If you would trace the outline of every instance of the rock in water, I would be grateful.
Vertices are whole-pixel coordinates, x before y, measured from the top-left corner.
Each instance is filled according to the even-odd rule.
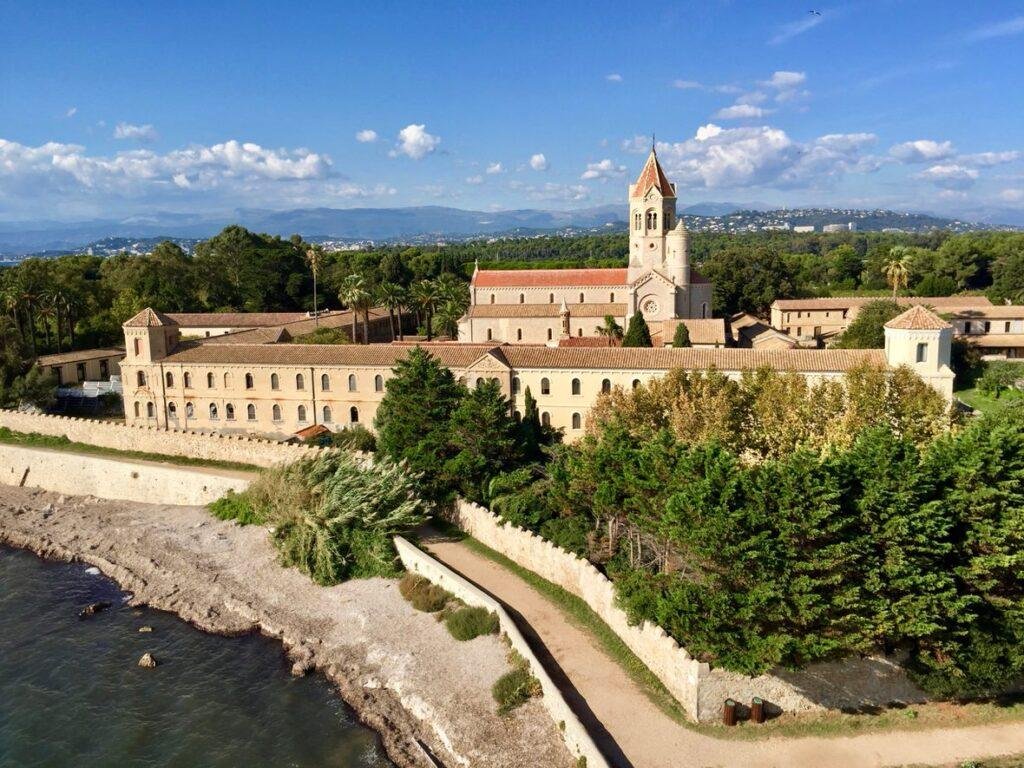
[[[100,570],[96,567],[88,567],[84,572],[90,575],[100,575]]]
[[[138,665],[139,667],[148,668],[154,668],[157,666],[157,662],[151,653],[147,652],[139,659]]]
[[[88,605],[80,611],[79,618],[82,619],[92,616],[110,607],[111,603],[104,601],[93,603]]]
[[[139,627],[138,632],[141,633],[149,633],[153,632],[153,628],[151,626],[145,625],[147,626],[143,626]]]

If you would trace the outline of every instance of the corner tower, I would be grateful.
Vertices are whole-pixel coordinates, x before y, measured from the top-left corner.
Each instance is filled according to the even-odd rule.
[[[628,275],[628,281],[632,282],[645,272],[656,269],[663,271],[667,255],[666,238],[676,227],[676,186],[669,182],[658,160],[654,145],[636,182],[629,187],[629,208],[630,253]]]

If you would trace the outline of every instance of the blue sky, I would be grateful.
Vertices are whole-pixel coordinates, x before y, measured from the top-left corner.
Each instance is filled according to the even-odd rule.
[[[451,205],[466,208],[577,208],[624,201],[627,181],[639,171],[653,131],[668,175],[679,185],[680,205],[709,200],[794,205],[878,206],[967,214],[1024,206],[1024,2],[975,3],[899,0],[838,4],[811,2],[489,2],[175,2],[0,2],[0,220],[138,216],[155,211],[227,211],[239,207]]]

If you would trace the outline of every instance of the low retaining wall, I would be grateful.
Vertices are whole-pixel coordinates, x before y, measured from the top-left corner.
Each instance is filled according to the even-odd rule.
[[[790,711],[885,705],[895,701],[924,702],[925,694],[908,679],[903,669],[891,659],[867,658],[813,665],[799,672],[779,670],[753,678],[718,669],[696,660],[661,628],[646,622],[631,626],[624,611],[616,605],[614,584],[590,563],[559,548],[530,531],[502,523],[498,517],[482,507],[460,500],[454,510],[458,526],[487,546],[585,601],[664,685],[694,720],[708,721],[719,718],[726,698],[747,704],[756,696],[783,710]]]
[[[254,437],[189,431],[165,430],[147,426],[133,426],[74,417],[26,413],[0,409],[0,426],[22,433],[36,433],[53,436],[64,436],[73,441],[122,450],[191,457],[202,459],[243,463],[263,467],[292,462],[318,453],[324,449],[306,445],[295,445]]]
[[[242,491],[251,481],[242,474],[145,462],[137,462],[78,453],[0,444],[0,484],[31,487],[72,495],[86,495],[146,503],[186,505],[205,505],[224,495],[229,490]]]
[[[399,536],[393,539],[400,558],[407,570],[418,574],[450,592],[469,605],[488,609],[497,614],[502,632],[507,636],[511,644],[529,663],[531,671],[540,683],[543,694],[541,701],[562,732],[566,745],[575,757],[584,757],[587,768],[610,768],[609,764],[594,742],[588,731],[569,706],[515,624],[499,602],[403,538]]]

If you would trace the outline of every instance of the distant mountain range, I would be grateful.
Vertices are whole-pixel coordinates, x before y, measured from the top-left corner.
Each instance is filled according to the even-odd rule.
[[[566,211],[529,209],[488,212],[436,206],[397,208],[315,208],[281,211],[242,209],[223,215],[164,213],[120,219],[99,219],[77,222],[44,221],[0,222],[0,256],[12,261],[29,254],[55,255],[61,253],[91,251],[101,253],[150,249],[150,241],[172,239],[185,244],[212,236],[229,224],[239,224],[251,230],[284,236],[299,233],[308,240],[347,243],[397,242],[426,243],[492,236],[505,237],[556,234],[572,235],[625,229],[627,210],[619,204]],[[789,226],[855,223],[859,230],[896,228],[914,232],[943,227],[957,231],[984,228],[980,225],[922,214],[818,208],[764,210],[767,206],[721,202],[702,202],[681,209],[689,227],[697,231],[737,232]],[[1023,219],[1009,224],[1024,224]]]

